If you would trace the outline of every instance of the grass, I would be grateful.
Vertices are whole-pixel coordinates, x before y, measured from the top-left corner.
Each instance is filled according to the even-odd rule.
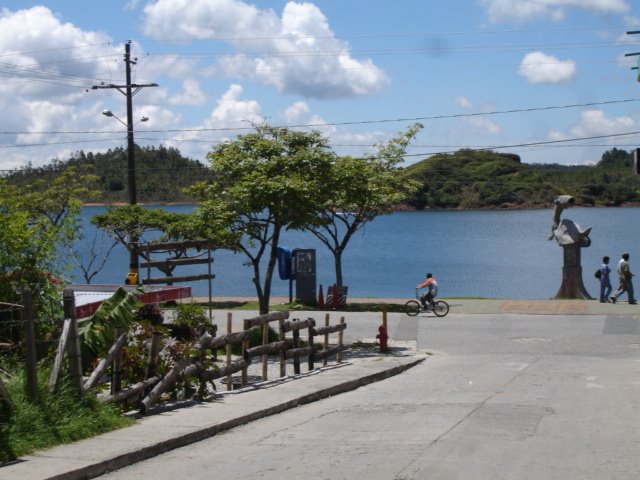
[[[32,403],[28,401],[25,392],[26,376],[24,370],[15,367],[6,377],[5,383],[15,407],[12,412],[4,402],[0,402],[0,462],[6,462],[35,451],[92,437],[130,424],[134,421],[124,416],[115,405],[107,405],[99,403],[94,396],[88,395],[78,397],[68,382],[63,381],[55,393],[50,393],[47,386],[49,371],[45,366],[39,364],[38,385],[38,401]]]
[[[211,308],[219,310],[259,310],[259,305],[257,301],[244,301],[242,302],[212,302]],[[326,312],[330,312],[335,310],[328,308],[319,309],[315,306],[304,304],[293,302],[295,303],[278,304],[270,305],[269,311],[283,311],[288,310],[293,311],[297,310]],[[348,303],[346,307],[335,311],[342,312],[381,312],[384,304],[371,302],[373,303]],[[404,312],[404,304],[385,304],[388,312]],[[208,306],[208,302],[202,305]]]

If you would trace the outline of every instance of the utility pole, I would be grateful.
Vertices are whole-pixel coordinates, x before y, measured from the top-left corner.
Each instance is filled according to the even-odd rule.
[[[636,67],[632,67],[631,69],[634,70],[638,70],[637,81],[640,82],[640,52],[633,52],[635,53],[631,53],[625,54],[626,57],[633,56],[638,56],[638,62]],[[635,30],[637,31],[627,31],[626,33],[630,35],[636,34],[640,34],[640,30]]]
[[[635,148],[633,151],[633,171],[636,175],[640,175],[640,148]],[[638,61],[636,66],[631,68],[633,70],[638,70],[637,77],[636,77],[638,82],[640,82],[640,52],[635,52],[631,53],[625,54],[625,56],[638,56]],[[640,29],[635,31],[627,31],[626,33],[630,35],[636,34],[640,34]]]
[[[128,182],[129,204],[133,205],[137,204],[136,168],[135,163],[135,148],[134,139],[132,98],[141,89],[147,87],[158,87],[157,83],[141,84],[131,84],[131,65],[136,63],[137,59],[131,60],[130,48],[131,40],[125,44],[125,51],[124,58],[126,70],[126,85],[104,84],[93,86],[92,89],[116,89],[126,96],[127,116],[127,176]],[[136,285],[139,284],[139,273],[138,240],[137,236],[132,235],[130,241],[130,259],[129,272],[125,281],[126,284]]]

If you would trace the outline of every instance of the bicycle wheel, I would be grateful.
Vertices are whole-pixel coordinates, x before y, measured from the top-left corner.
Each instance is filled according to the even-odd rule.
[[[447,315],[449,311],[449,306],[445,301],[439,300],[434,303],[433,307],[433,311],[435,315],[439,317],[443,317]]]
[[[405,311],[407,315],[411,316],[415,316],[421,311],[421,307],[419,302],[415,300],[410,300],[405,303]]]

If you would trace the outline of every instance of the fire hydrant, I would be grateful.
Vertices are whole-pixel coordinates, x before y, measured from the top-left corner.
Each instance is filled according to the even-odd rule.
[[[384,325],[382,325],[378,328],[379,333],[376,337],[379,341],[380,348],[380,352],[385,353],[388,351],[388,344],[387,346],[388,335],[386,329]]]

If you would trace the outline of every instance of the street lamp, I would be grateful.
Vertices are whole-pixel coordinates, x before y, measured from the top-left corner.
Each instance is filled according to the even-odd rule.
[[[126,127],[128,125],[119,118],[110,110],[106,109],[107,110],[103,110],[102,114],[107,117],[111,117],[114,118]],[[135,125],[139,123],[146,122],[150,119],[146,116],[142,116],[139,121],[134,124]]]
[[[110,110],[103,110],[102,114],[107,117],[112,117],[122,124],[127,127],[127,154],[128,158],[127,167],[128,186],[129,196],[129,204],[133,205],[137,204],[136,172],[135,161],[134,141],[132,116],[129,108],[126,123],[119,118]],[[139,261],[137,247],[138,240],[137,235],[132,234],[131,238],[130,261],[130,268],[125,282],[126,284],[137,285],[139,272]],[[149,121],[148,117],[144,116],[137,123]]]

